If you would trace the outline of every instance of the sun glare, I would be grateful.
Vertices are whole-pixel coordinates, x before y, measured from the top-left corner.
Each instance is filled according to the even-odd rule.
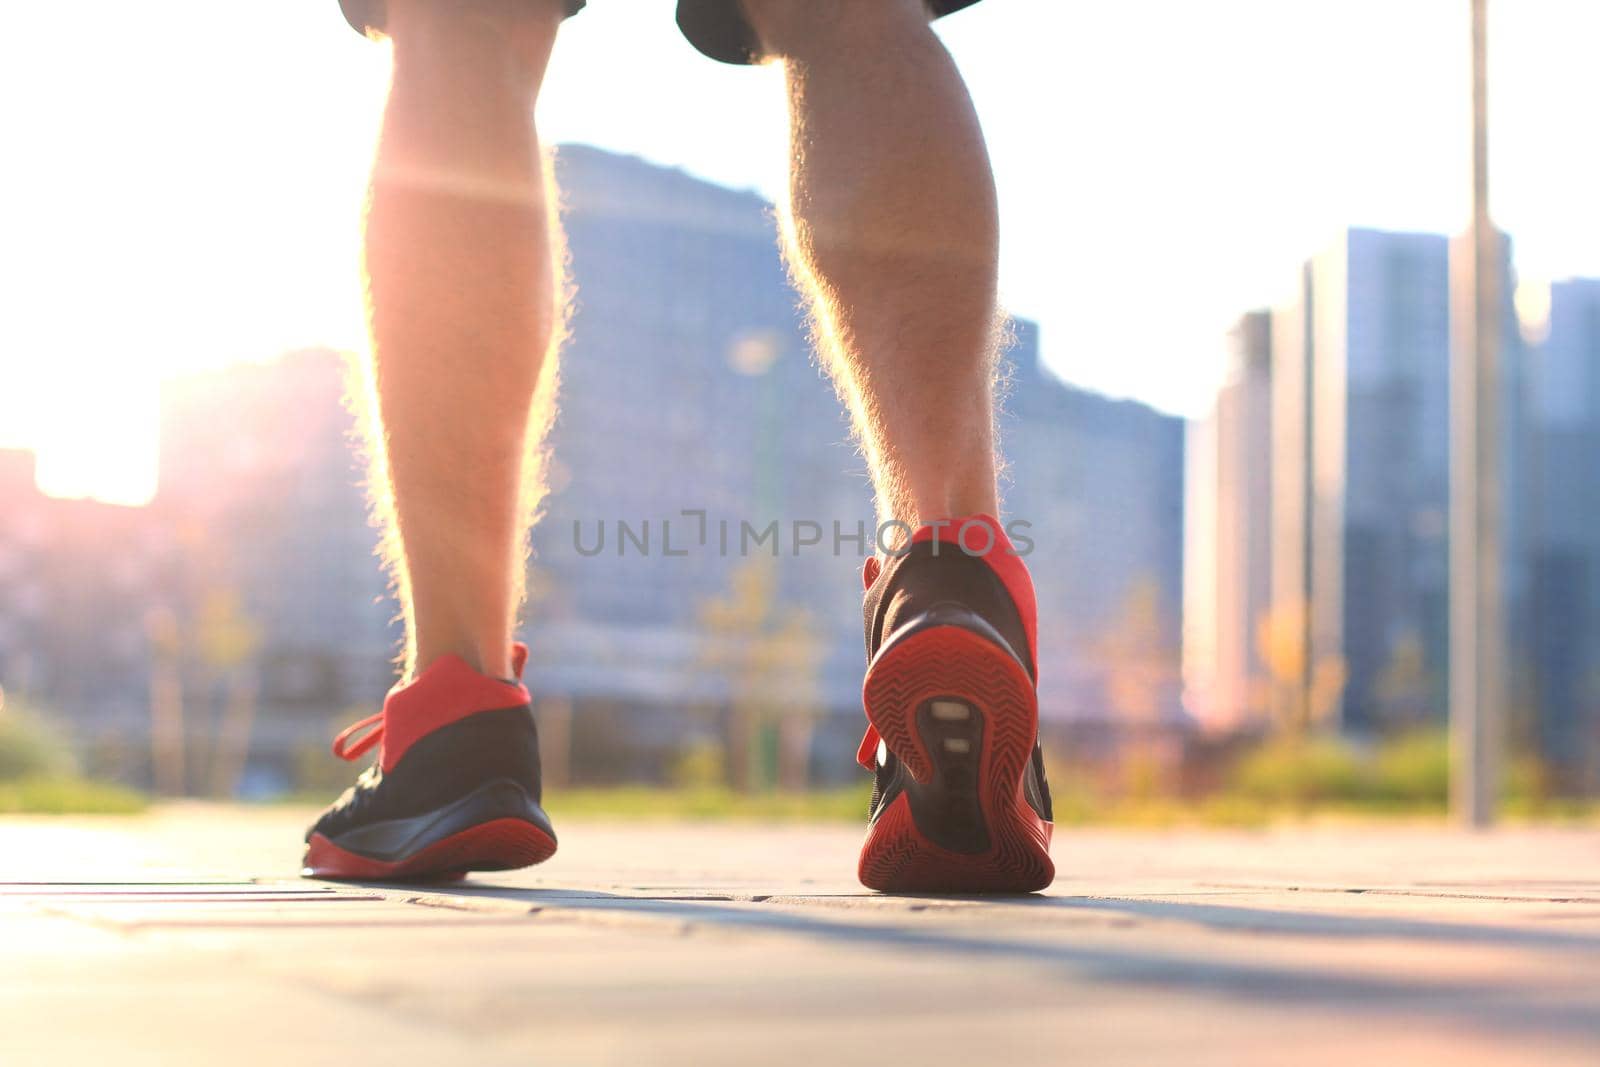
[[[19,111],[0,222],[0,279],[8,294],[0,325],[0,446],[35,449],[40,489],[52,495],[142,505],[156,492],[160,385],[165,378],[234,362],[265,359],[302,346],[358,346],[362,337],[358,265],[359,210],[387,77],[388,52],[347,33],[333,6],[282,11],[282,20],[243,14],[249,32],[230,33],[212,6],[184,2],[156,12],[105,8],[88,34],[70,13],[39,4],[22,17],[29,46],[0,45],[0,92],[50,104]],[[295,55],[297,75],[283,77],[286,55]]]
[[[358,259],[359,210],[388,78],[389,51],[351,33],[331,0],[260,6],[172,0],[159,5],[100,4],[87,22],[76,4],[19,4],[0,42],[0,94],[20,103],[8,113],[6,196],[0,199],[0,446],[36,448],[46,491],[138,503],[153,492],[159,381],[173,375],[321,344],[347,348],[362,344]],[[1240,310],[1280,299],[1302,261],[1348,224],[1454,233],[1465,220],[1464,27],[1451,0],[1400,5],[1378,0],[1285,5],[1268,0],[1233,0],[1215,5],[1003,5],[939,24],[971,83],[995,164],[1003,209],[1002,296],[1010,310],[1040,322],[1046,362],[1075,382],[1176,410],[1203,411],[1215,382],[1205,355]],[[596,4],[564,28],[540,106],[541,133],[550,144],[576,140],[642,156],[735,186],[783,190],[782,89],[771,70],[736,71],[703,61],[677,34],[663,4]],[[1599,273],[1600,217],[1589,194],[1600,166],[1591,138],[1549,136],[1551,118],[1592,93],[1600,74],[1584,52],[1600,26],[1600,4],[1500,5],[1497,9],[1496,220],[1515,236],[1519,270],[1533,278]]]

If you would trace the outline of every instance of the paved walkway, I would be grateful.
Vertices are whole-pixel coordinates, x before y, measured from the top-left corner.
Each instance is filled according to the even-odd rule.
[[[857,828],[564,823],[562,852],[542,869],[439,888],[341,887],[294,878],[302,811],[180,807],[133,819],[0,819],[0,1063],[9,1065],[634,1064],[1243,1064],[1600,1063],[1600,830],[1519,830],[1474,837],[1424,829],[1307,829],[1252,833],[1067,832],[1057,837],[1058,883],[1044,896],[1014,899],[884,897],[863,892],[852,880]]]

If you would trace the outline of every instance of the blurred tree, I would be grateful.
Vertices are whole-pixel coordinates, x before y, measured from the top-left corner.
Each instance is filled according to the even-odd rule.
[[[1131,586],[1109,630],[1096,642],[1095,651],[1105,669],[1105,686],[1111,712],[1123,721],[1147,726],[1157,723],[1164,707],[1179,680],[1178,650],[1164,631],[1159,584],[1152,575],[1139,577]]]
[[[1259,622],[1256,637],[1258,652],[1270,676],[1273,693],[1272,705],[1277,727],[1286,732],[1296,733],[1303,730],[1307,720],[1306,683],[1308,651],[1306,645],[1306,609],[1302,602],[1282,602],[1273,604]]]
[[[670,771],[670,781],[676,787],[688,790],[703,790],[715,788],[723,783],[726,754],[722,745],[712,740],[703,738],[688,744],[681,750]]]
[[[774,558],[758,554],[733,569],[728,596],[709,599],[700,606],[699,621],[704,638],[701,662],[724,677],[728,690],[730,779],[735,788],[749,793],[770,783],[764,753],[771,730],[777,729],[776,783],[786,790],[800,790],[809,786],[809,751],[817,713],[816,676],[823,649],[808,613],[781,603],[777,597],[777,567]]]
[[[146,617],[146,635],[150,650],[150,735],[153,784],[156,792],[165,795],[181,795],[185,787],[184,726],[182,671],[183,640],[176,614],[164,607],[152,608]]]
[[[1387,663],[1378,680],[1377,692],[1385,725],[1392,729],[1406,729],[1420,725],[1428,716],[1428,703],[1432,680],[1427,669],[1424,646],[1419,636],[1414,632],[1401,635],[1392,645]]]
[[[151,658],[150,697],[152,770],[157,793],[180,796],[191,788],[191,765],[198,768],[192,776],[205,782],[205,789],[214,796],[232,796],[246,761],[257,699],[258,675],[256,656],[260,643],[259,627],[244,614],[238,594],[226,587],[211,587],[198,596],[198,606],[187,622],[167,607],[152,608],[145,619]],[[202,708],[211,702],[209,749],[191,752],[185,693],[199,693]]]
[[[1109,711],[1119,723],[1130,745],[1123,762],[1124,787],[1134,794],[1150,795],[1173,783],[1179,753],[1175,741],[1163,728],[1162,716],[1181,682],[1179,651],[1164,625],[1159,584],[1153,575],[1145,575],[1131,585],[1109,629],[1093,645],[1093,654],[1103,669],[1104,689]]]
[[[1347,666],[1342,656],[1323,656],[1316,660],[1313,667],[1309,700],[1309,726],[1325,726],[1335,719],[1348,677]]]
[[[220,798],[234,795],[246,762],[257,700],[259,676],[255,658],[261,642],[259,627],[244,614],[238,594],[231,589],[219,588],[207,592],[195,622],[193,640],[205,680],[204,691],[215,694],[220,686],[223,692],[222,707],[214,715],[214,741],[210,768],[210,793]]]
[[[1257,650],[1270,675],[1276,728],[1291,737],[1302,737],[1318,724],[1329,722],[1336,714],[1347,679],[1347,669],[1342,656],[1322,656],[1311,662],[1307,630],[1308,610],[1304,602],[1275,603],[1260,621],[1256,634]]]

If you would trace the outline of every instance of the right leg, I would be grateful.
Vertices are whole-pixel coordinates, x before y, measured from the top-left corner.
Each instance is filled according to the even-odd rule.
[[[914,526],[979,514],[998,515],[993,415],[998,228],[995,187],[977,115],[956,65],[931,28],[924,0],[743,0],[743,8],[767,55],[782,63],[788,95],[790,135],[790,193],[781,217],[787,259],[811,309],[820,354],[848,407],[875,484],[880,524],[895,520]]]
[[[862,702],[870,725],[857,758],[875,774],[874,804],[858,870],[864,885],[896,891],[1038,890],[1054,877],[1048,849],[1052,817],[1037,738],[1034,595],[1027,569],[998,525],[993,417],[997,244],[996,192],[975,110],[955,64],[932,31],[924,0],[741,0],[763,53],[782,62],[789,96],[791,187],[783,222],[788,258],[813,310],[819,348],[850,410],[873,476],[881,522],[896,520],[917,528],[901,551],[867,563],[868,666]]]

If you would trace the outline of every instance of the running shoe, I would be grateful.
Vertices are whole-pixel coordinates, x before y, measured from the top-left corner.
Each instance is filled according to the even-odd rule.
[[[556,852],[556,836],[541,805],[539,749],[529,693],[519,681],[486,677],[455,655],[434,660],[414,681],[391,689],[380,712],[349,727],[334,740],[334,754],[351,761],[378,747],[378,759],[307,831],[303,875],[316,878],[384,881],[449,880],[473,871],[504,871],[539,863]],[[519,679],[528,651],[519,643],[514,649],[514,669]]]
[[[1055,873],[1048,851],[1054,825],[1038,735],[1036,609],[1031,576],[996,519],[980,514],[916,530],[905,553],[866,561],[864,617],[868,665],[862,699],[869,724],[857,760],[875,775],[867,836],[859,861],[858,878],[868,888],[893,892],[1033,892],[1049,886]]]

